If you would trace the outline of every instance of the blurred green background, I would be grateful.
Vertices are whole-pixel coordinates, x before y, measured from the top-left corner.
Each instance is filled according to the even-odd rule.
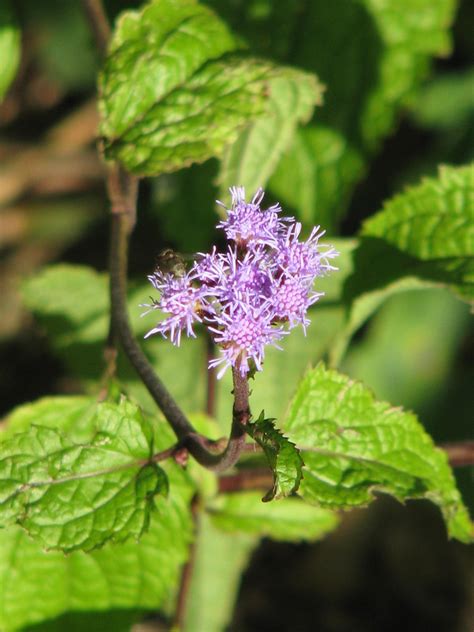
[[[103,168],[95,148],[97,118],[94,97],[98,61],[78,2],[17,0],[15,8],[22,31],[22,53],[19,74],[0,107],[0,295],[0,402],[2,415],[21,403],[48,393],[75,393],[83,387],[49,345],[46,332],[24,307],[19,289],[22,281],[52,262],[81,263],[105,272],[107,263],[108,223]],[[389,500],[380,500],[368,510],[347,515],[339,530],[315,546],[262,543],[243,579],[232,631],[319,630],[323,632],[371,632],[405,630],[452,632],[472,630],[474,577],[468,548],[446,541],[440,515],[425,503],[409,503],[405,508]],[[381,208],[382,202],[405,186],[435,172],[439,163],[464,164],[474,158],[474,2],[462,0],[455,14],[450,52],[435,61],[432,71],[389,116],[386,104],[380,119],[362,120],[363,100],[337,111],[347,82],[332,78],[330,60],[321,60],[311,67],[328,86],[321,125],[315,148],[322,147],[327,136],[342,133],[351,147],[341,164],[340,179],[332,183],[329,171],[318,173],[321,183],[302,197],[285,184],[284,160],[270,184],[270,197],[282,197],[285,208],[309,223],[321,222],[334,235],[353,237],[363,220]],[[472,438],[474,369],[473,364],[474,336],[468,307],[443,289],[408,292],[392,297],[356,335],[340,369],[370,385],[378,397],[414,410],[437,443]],[[140,193],[139,219],[131,245],[130,277],[140,283],[153,269],[158,251],[169,245],[186,251],[205,250],[214,239],[217,161],[211,161],[179,173],[143,182]],[[305,66],[313,41],[310,36],[286,46],[285,31],[299,18],[297,1],[276,13],[273,32],[268,30],[271,2],[208,2],[246,36],[256,52]],[[350,32],[337,44],[349,60],[359,54],[360,82],[375,82],[376,69],[369,67],[381,49],[375,31],[356,46],[357,33]],[[474,510],[473,469],[457,469],[459,486],[470,509]],[[338,1],[342,20],[363,9],[358,3]],[[115,0],[106,3],[110,16],[139,3]],[[44,629],[72,629],[64,618]],[[378,125],[386,130],[376,142],[368,133]],[[307,216],[312,203],[321,205],[321,216]],[[321,27],[315,37],[332,37]],[[372,33],[361,13],[360,24]]]

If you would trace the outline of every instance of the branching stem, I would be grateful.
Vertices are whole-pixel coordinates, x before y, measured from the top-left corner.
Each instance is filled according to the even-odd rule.
[[[103,57],[106,51],[111,32],[110,26],[101,0],[82,0],[84,11],[94,37],[97,49]]]
[[[215,368],[207,368],[207,381],[206,404],[206,414],[211,417],[215,417],[216,411],[216,391],[217,381]],[[215,347],[214,343],[210,334],[207,334],[206,339],[206,369],[210,360],[214,359]]]
[[[175,433],[182,460],[186,459],[182,453],[187,450],[200,464],[216,472],[220,472],[232,466],[238,460],[245,441],[245,432],[244,427],[250,416],[248,404],[248,386],[245,381],[234,377],[234,386],[235,398],[231,435],[225,446],[222,441],[214,442],[197,433],[164,385],[136,341],[129,324],[126,300],[129,236],[135,224],[136,218],[136,204],[138,189],[138,179],[118,165],[109,167],[107,178],[107,190],[111,205],[111,236],[109,269],[110,273],[110,290],[111,316],[107,348],[110,358],[110,371],[115,364],[115,344],[118,339],[126,355]],[[102,56],[106,53],[111,31],[103,5],[101,0],[82,0],[84,10],[94,36],[98,50]]]
[[[121,344],[128,358],[173,429],[178,439],[182,440],[188,435],[195,432],[194,428],[188,421],[166,388],[157,375],[133,336],[129,323],[126,302],[126,283],[128,239],[130,229],[129,214],[124,212],[112,212],[112,217],[110,259],[110,296],[113,327],[117,332]]]
[[[184,628],[188,598],[195,563],[197,538],[199,526],[199,499],[196,495],[191,502],[191,513],[193,521],[194,533],[194,538],[190,545],[189,557],[183,567],[181,575],[181,579],[178,594],[176,610],[172,629],[180,630]]]
[[[245,432],[243,428],[249,417],[248,402],[248,385],[245,379],[245,386],[242,379],[234,381],[235,399],[233,421],[231,434],[226,448],[222,451],[222,442],[214,442],[197,433],[153,369],[137,342],[131,330],[128,318],[126,298],[127,261],[130,226],[130,214],[124,205],[117,211],[113,205],[112,212],[112,220],[110,258],[110,296],[113,327],[128,358],[172,428],[182,447],[187,449],[192,456],[201,464],[214,471],[222,471],[233,465],[240,456],[241,447],[245,441]]]
[[[462,441],[458,442],[445,443],[438,446],[447,453],[449,463],[453,467],[457,467],[470,466],[474,465],[474,441]]]

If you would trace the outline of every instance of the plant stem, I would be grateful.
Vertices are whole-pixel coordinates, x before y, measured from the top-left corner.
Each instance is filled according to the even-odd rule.
[[[107,347],[111,357],[109,369],[113,368],[115,360],[115,342],[117,338],[131,363],[175,433],[181,449],[185,449],[202,465],[218,473],[232,466],[238,459],[245,441],[245,432],[244,427],[250,417],[248,402],[248,382],[234,371],[234,403],[231,435],[223,452],[221,442],[214,442],[197,433],[164,385],[136,341],[130,327],[126,300],[129,236],[135,224],[136,218],[136,204],[138,189],[138,179],[119,165],[113,165],[108,169],[107,180],[107,190],[111,205],[111,236],[109,270],[110,274],[110,289],[111,317]],[[100,53],[105,55],[111,31],[101,0],[82,0],[86,16],[89,22]]]
[[[261,490],[265,491],[271,488],[274,482],[274,477],[272,472],[269,468],[261,467],[262,468],[243,469],[238,471],[236,474],[226,475],[219,478],[219,486],[218,488],[220,493],[231,493],[249,490]]]
[[[452,442],[439,445],[439,447],[447,453],[449,463],[453,467],[460,467],[474,465],[474,441],[466,441],[462,442]]]
[[[119,213],[113,205],[110,256],[110,295],[113,326],[118,335],[122,348],[181,443],[199,463],[214,471],[222,471],[233,465],[240,455],[240,447],[245,441],[245,432],[242,426],[248,420],[250,413],[248,409],[248,385],[246,379],[237,384],[236,390],[232,430],[227,446],[223,452],[217,452],[221,447],[221,442],[213,442],[197,433],[153,369],[134,337],[129,324],[126,300],[126,290],[128,247],[128,240],[130,229],[129,212],[121,206]]]
[[[108,42],[110,38],[111,31],[109,23],[106,15],[101,0],[82,0],[83,7],[91,28],[98,49],[101,55],[104,56],[106,52]]]
[[[113,327],[117,332],[122,346],[127,356],[172,428],[179,440],[184,440],[190,433],[195,434],[194,428],[188,421],[164,385],[158,377],[136,341],[131,331],[129,323],[126,302],[126,283],[128,239],[130,225],[128,213],[112,211],[111,247],[110,252],[110,295]]]
[[[206,339],[206,356],[207,382],[206,405],[206,413],[211,417],[215,417],[216,409],[216,387],[217,385],[216,372],[215,368],[208,368],[209,361],[214,358],[215,346],[211,335],[207,332]]]
[[[246,432],[245,427],[252,416],[249,405],[249,386],[247,376],[242,376],[238,367],[232,367],[234,403],[233,406],[233,418],[231,432],[226,452],[228,452],[228,458],[234,463],[237,461],[244,447],[246,439]]]
[[[219,477],[219,486],[218,488],[220,493],[230,493],[239,492],[247,490],[268,489],[273,485],[273,474],[268,468],[256,467],[255,468],[241,469],[236,473]],[[462,467],[474,465],[474,441],[466,441],[441,444],[437,446],[446,452],[451,467]],[[245,447],[250,446],[258,452],[259,447],[248,443]]]
[[[194,529],[194,538],[190,545],[190,550],[188,558],[182,569],[176,609],[172,629],[181,630],[184,628],[186,613],[187,602],[190,588],[196,555],[196,545],[199,526],[198,521],[199,499],[195,495],[191,502],[191,512]]]

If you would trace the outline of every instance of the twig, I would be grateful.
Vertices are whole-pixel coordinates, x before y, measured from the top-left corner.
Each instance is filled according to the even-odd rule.
[[[128,174],[119,166],[116,166],[108,168],[106,182],[108,195],[111,205],[111,214],[124,214],[128,219],[128,233],[130,234],[136,222],[136,203],[138,192],[138,179]],[[104,356],[106,367],[104,374],[105,379],[112,377],[115,374],[116,364],[118,333],[116,329],[115,320],[113,316],[113,310],[111,310],[107,339],[104,351]],[[109,270],[111,270],[113,263],[112,259],[114,255],[110,252]],[[125,269],[124,273],[126,282],[127,269],[126,269],[127,263],[125,260]],[[128,253],[128,241],[125,246]]]
[[[242,376],[238,367],[232,367],[233,384],[234,388],[233,421],[228,445],[226,450],[229,461],[233,464],[237,461],[244,447],[246,439],[246,432],[245,427],[250,419],[251,415],[249,404],[249,387],[247,375]]]
[[[95,40],[98,49],[101,55],[105,55],[110,37],[111,33],[110,25],[101,0],[82,0],[83,7]]]
[[[232,493],[246,490],[267,489],[273,485],[273,473],[267,468],[255,468],[243,469],[234,474],[219,476],[219,493]],[[455,442],[437,445],[447,453],[449,463],[453,467],[457,467],[470,466],[474,465],[474,441],[468,441],[464,442]],[[245,448],[254,448],[258,451],[259,448],[253,444],[246,444]]]
[[[192,577],[196,556],[196,550],[197,534],[199,526],[198,523],[198,515],[199,503],[198,498],[196,495],[191,502],[191,512],[194,529],[194,537],[190,547],[189,557],[184,565],[182,570],[179,590],[178,594],[177,603],[172,630],[183,630],[186,614],[187,600],[189,593]]]
[[[449,463],[453,467],[460,467],[474,465],[474,441],[467,441],[463,442],[451,442],[438,445],[447,453]]]
[[[216,391],[217,381],[215,368],[207,368],[207,381],[206,404],[206,413],[211,417],[215,417],[216,411]],[[207,333],[206,338],[206,369],[210,360],[214,359],[215,346],[211,336]]]
[[[112,223],[110,257],[110,289],[112,325],[129,360],[142,380],[183,446],[201,464],[214,471],[219,472],[231,467],[238,459],[245,440],[245,431],[243,427],[251,416],[248,406],[248,382],[235,370],[234,381],[235,402],[231,434],[226,449],[222,451],[222,442],[214,442],[197,433],[153,369],[134,337],[130,327],[126,302],[126,295],[129,234],[135,218],[135,207],[136,187],[128,180],[126,172],[121,169],[121,174],[114,174],[108,187],[112,205],[111,219]]]
[[[178,439],[182,442],[197,434],[155,372],[133,337],[129,323],[126,302],[126,293],[128,258],[128,239],[136,219],[136,202],[138,190],[138,179],[119,166],[114,166],[108,169],[107,180],[107,190],[111,205],[111,236],[109,269],[110,273],[110,287],[111,317],[106,352],[109,358],[108,371],[115,361],[114,354],[115,342],[118,337],[127,356],[173,429]],[[82,0],[83,7],[96,41],[97,48],[101,54],[105,55],[111,33],[110,26],[101,0]],[[202,449],[201,442],[197,442],[198,447]]]
[[[108,170],[107,181],[107,189],[111,204],[111,236],[109,269],[110,279],[111,322],[109,331],[108,350],[111,356],[117,338],[131,363],[170,425],[179,441],[182,449],[186,449],[199,463],[212,470],[218,472],[225,470],[235,464],[245,443],[245,426],[250,417],[248,400],[249,394],[248,381],[237,370],[233,370],[234,384],[234,396],[233,419],[230,437],[224,450],[221,442],[214,442],[197,433],[153,369],[134,337],[129,322],[126,300],[129,235],[134,226],[136,218],[136,203],[138,188],[138,179],[117,164]],[[83,5],[95,36],[97,44],[101,52],[105,52],[110,34],[110,30],[101,0],[83,0]]]
[[[219,478],[219,493],[230,493],[248,490],[261,490],[265,491],[271,488],[274,483],[274,477],[272,471],[268,468],[250,468],[241,470],[235,474],[223,476]]]
[[[117,333],[125,353],[157,404],[172,427],[178,439],[183,440],[191,434],[196,434],[194,428],[188,421],[166,388],[156,374],[153,368],[137,343],[131,331],[129,323],[126,302],[126,283],[128,238],[130,227],[128,212],[112,212],[112,225],[110,259],[110,289],[112,320],[113,327]]]

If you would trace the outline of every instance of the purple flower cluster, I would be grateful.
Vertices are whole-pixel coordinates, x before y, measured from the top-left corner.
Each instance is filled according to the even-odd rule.
[[[220,366],[219,379],[229,366],[237,367],[243,376],[253,369],[261,370],[266,345],[272,345],[279,348],[278,343],[294,326],[301,325],[305,332],[309,322],[306,310],[323,295],[313,290],[314,279],[336,269],[330,262],[338,253],[332,248],[318,243],[324,232],[315,227],[306,241],[300,241],[301,224],[292,218],[282,217],[279,204],[262,211],[263,190],[259,189],[250,202],[245,202],[245,190],[241,187],[232,187],[230,191],[232,198],[231,208],[224,207],[228,217],[217,225],[225,232],[229,245],[226,253],[218,253],[215,247],[209,254],[199,253],[190,271],[179,275],[158,270],[148,278],[161,296],[146,308],[162,310],[168,316],[147,333],[146,337],[158,333],[169,338],[173,344],[179,345],[182,330],[189,336],[195,337],[193,326],[197,323],[204,323],[220,351],[220,356],[210,361],[209,368]]]

